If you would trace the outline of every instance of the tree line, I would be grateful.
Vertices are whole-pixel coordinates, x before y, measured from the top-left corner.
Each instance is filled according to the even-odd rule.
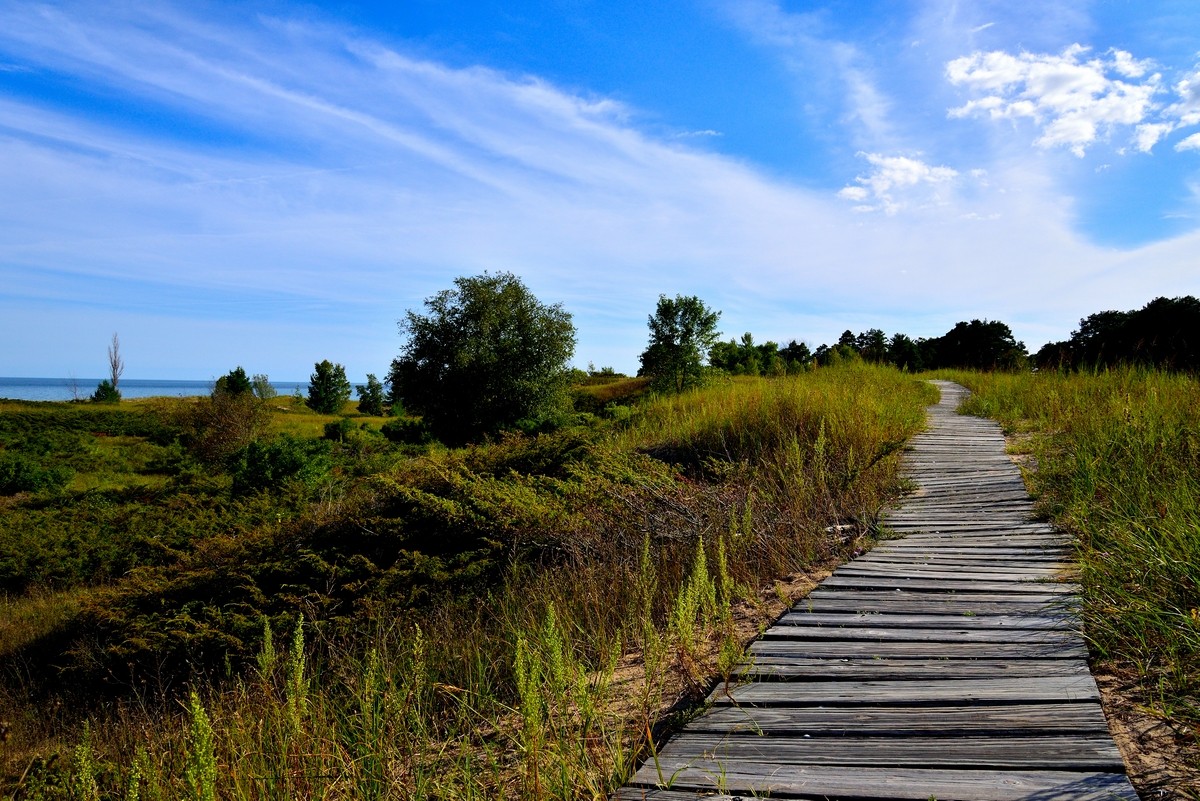
[[[556,427],[571,413],[569,387],[580,372],[570,366],[577,338],[571,315],[559,304],[543,304],[510,272],[456,278],[453,287],[424,300],[424,311],[409,310],[398,324],[404,343],[383,382],[371,373],[357,389],[360,414],[420,417],[391,423],[385,433],[397,441],[421,443],[433,437],[447,444],[463,444],[513,428],[530,432]],[[647,378],[654,392],[681,392],[716,375],[781,376],[855,360],[892,365],[911,372],[930,369],[1021,370],[1031,366],[1073,369],[1131,363],[1194,371],[1199,364],[1200,301],[1192,297],[1156,299],[1142,309],[1128,312],[1105,311],[1083,319],[1068,341],[1047,344],[1032,359],[1006,323],[990,320],[961,321],[940,337],[915,338],[874,328],[856,334],[846,329],[835,343],[819,345],[814,351],[801,341],[756,343],[751,333],[723,342],[717,328],[721,314],[695,296],[660,296],[654,313],[648,317],[649,342],[640,356],[639,376]],[[261,403],[275,393],[265,375],[248,376],[241,366],[216,381],[212,396],[196,408],[196,431],[222,432],[216,452],[246,443],[262,425]],[[350,398],[352,387],[342,365],[325,360],[315,364],[305,403],[320,414],[338,414]],[[119,400],[118,382],[124,367],[115,333],[109,349],[110,378],[99,386],[94,400]],[[605,377],[618,377],[609,367]]]

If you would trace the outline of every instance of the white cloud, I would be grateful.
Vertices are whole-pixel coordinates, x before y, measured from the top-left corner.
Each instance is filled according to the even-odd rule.
[[[1148,154],[1159,141],[1173,130],[1174,126],[1168,123],[1142,123],[1135,128],[1135,144],[1138,150]]]
[[[847,186],[838,192],[838,197],[855,202],[871,201],[871,203],[857,206],[857,211],[883,211],[888,215],[893,215],[907,206],[916,205],[926,206],[942,203],[945,199],[940,190],[943,186],[952,182],[958,177],[958,172],[945,166],[931,166],[917,159],[903,156],[888,156],[872,153],[859,153],[873,168],[869,174],[855,178],[856,185]]]
[[[1087,148],[1117,129],[1144,124],[1157,107],[1153,99],[1161,89],[1160,74],[1145,75],[1152,63],[1134,59],[1130,53],[1113,50],[1103,56],[1086,58],[1089,49],[1075,43],[1057,55],[1022,52],[1015,55],[1001,51],[979,52],[952,60],[945,66],[948,81],[982,96],[949,111],[952,118],[984,115],[993,119],[1032,119],[1041,131],[1035,142],[1041,148],[1065,147],[1078,156],[1083,156]],[[1154,129],[1144,129],[1137,134],[1139,145],[1149,141]]]
[[[1181,152],[1188,150],[1195,150],[1200,151],[1200,133],[1189,136],[1175,145],[1175,150]]]
[[[1178,81],[1173,88],[1180,99],[1166,109],[1166,114],[1176,119],[1181,127],[1187,127],[1200,124],[1200,69],[1196,69]]]

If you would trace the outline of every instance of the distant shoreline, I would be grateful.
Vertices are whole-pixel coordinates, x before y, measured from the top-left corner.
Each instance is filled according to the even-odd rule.
[[[103,378],[62,378],[6,377],[0,376],[0,399],[27,401],[70,401],[75,399],[86,400],[90,397]],[[215,384],[215,379],[200,380],[120,379],[119,388],[123,398],[130,399],[154,397],[195,397],[209,395]],[[298,388],[301,393],[307,392],[308,381],[272,381],[271,384],[280,395],[292,395]]]

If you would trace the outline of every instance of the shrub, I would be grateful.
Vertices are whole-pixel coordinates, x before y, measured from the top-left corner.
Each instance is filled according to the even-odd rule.
[[[348,417],[342,417],[337,420],[325,424],[323,432],[324,439],[337,442],[344,442],[351,433],[357,429],[354,424]]]
[[[310,486],[327,476],[332,467],[326,443],[318,441],[297,439],[287,435],[281,435],[271,442],[252,442],[238,453],[232,467],[234,492],[238,493],[277,488],[286,481],[297,481]]]
[[[35,492],[61,489],[71,478],[73,474],[69,468],[61,467],[44,468],[38,461],[23,454],[5,452],[0,454],[0,495],[10,495],[20,492]]]
[[[121,399],[121,395],[117,388],[107,379],[101,381],[97,388],[92,396],[93,402],[106,403],[118,403]]]
[[[433,435],[423,420],[418,419],[397,417],[387,421],[381,428],[383,435],[390,441],[397,444],[414,445],[424,445],[433,441]]]

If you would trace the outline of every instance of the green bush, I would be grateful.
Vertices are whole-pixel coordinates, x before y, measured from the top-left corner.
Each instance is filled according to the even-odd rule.
[[[323,432],[324,439],[337,442],[345,442],[348,436],[356,430],[356,425],[348,418],[344,417],[334,421],[325,424]]]
[[[72,478],[73,472],[67,467],[43,467],[39,461],[23,454],[4,452],[0,454],[0,495],[10,495],[20,492],[34,492],[60,490]]]
[[[244,493],[259,490],[279,488],[285,481],[295,481],[311,486],[327,476],[332,468],[327,444],[320,441],[302,440],[286,435],[281,435],[274,440],[267,442],[252,442],[235,456],[232,467],[234,493]]]
[[[427,444],[433,441],[432,433],[422,420],[411,418],[395,418],[386,422],[380,429],[384,436],[390,441],[397,444],[414,445],[420,445]]]
[[[91,398],[94,402],[103,403],[118,403],[121,399],[121,395],[118,389],[108,380],[104,380],[100,382]]]

